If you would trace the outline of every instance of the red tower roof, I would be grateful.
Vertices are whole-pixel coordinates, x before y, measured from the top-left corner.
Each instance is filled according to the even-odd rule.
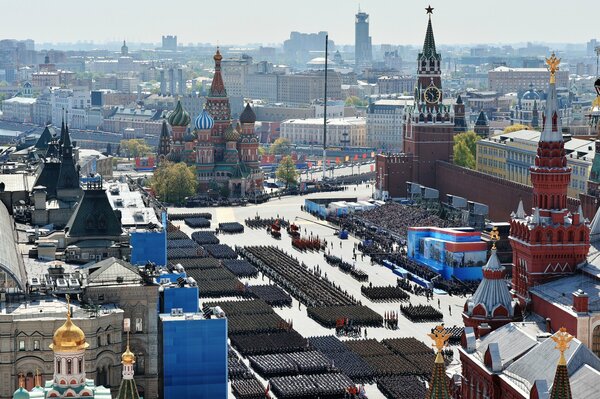
[[[224,83],[222,78],[221,71],[221,61],[223,57],[220,53],[218,48],[213,58],[215,62],[215,70],[211,86],[209,93],[209,97],[226,97],[227,95]]]

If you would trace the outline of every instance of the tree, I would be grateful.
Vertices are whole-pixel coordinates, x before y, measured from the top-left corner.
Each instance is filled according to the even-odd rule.
[[[289,140],[285,138],[279,137],[281,138],[277,138],[270,148],[270,153],[276,155],[287,155],[291,153],[291,144]]]
[[[121,150],[126,152],[128,159],[132,157],[136,158],[137,157],[142,157],[148,154],[153,149],[142,139],[130,139],[128,140],[121,140],[120,144]]]
[[[504,130],[503,133],[508,133],[517,131],[522,130],[530,130],[530,127],[526,125],[520,124],[515,124],[507,126]]]
[[[286,190],[290,184],[295,185],[297,184],[297,173],[296,166],[291,156],[285,156],[281,161],[278,167],[276,172],[276,176],[278,180],[285,183]]]
[[[368,102],[364,100],[361,100],[359,97],[355,96],[350,96],[346,98],[345,103],[346,106],[364,106],[368,105]]]
[[[176,164],[168,162],[162,162],[159,167],[155,170],[154,174],[151,180],[151,187],[161,201],[169,203],[182,204],[186,197],[190,196],[196,193],[197,184],[196,175],[193,167],[189,166],[182,162]]]
[[[468,131],[454,136],[453,158],[455,164],[472,169],[475,169],[476,165],[476,142],[481,139],[474,131]]]

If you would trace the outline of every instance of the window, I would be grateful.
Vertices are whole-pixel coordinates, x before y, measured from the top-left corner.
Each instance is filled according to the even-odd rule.
[[[109,335],[108,333],[107,338],[107,345],[110,345],[111,343],[110,333]]]
[[[71,375],[72,373],[72,361],[73,360],[69,359],[67,361],[67,374]]]
[[[101,336],[98,336],[97,339],[97,347],[101,347],[102,345],[102,343]]]
[[[143,330],[143,322],[142,318],[136,318],[135,321],[136,332],[142,332]]]
[[[24,351],[25,349],[25,342],[24,340],[20,340],[19,343],[19,351]]]
[[[34,342],[33,349],[37,351],[38,350],[40,350],[40,341],[38,340],[34,340]]]

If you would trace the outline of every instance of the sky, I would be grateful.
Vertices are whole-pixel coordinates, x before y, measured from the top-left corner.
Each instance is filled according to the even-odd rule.
[[[327,31],[336,44],[354,44],[354,15],[359,7],[370,15],[370,32],[373,44],[422,44],[427,18],[424,8],[430,3],[434,7],[433,20],[436,43],[449,44],[546,42],[551,43],[583,43],[592,38],[600,38],[597,0],[436,0],[432,1],[412,0],[285,0],[56,0],[34,0],[25,2],[3,1],[0,17],[0,38],[33,39],[39,43],[91,41],[99,43],[126,40],[133,42],[159,43],[162,35],[171,34],[178,35],[179,43],[246,44],[260,43],[267,45],[281,43],[288,38],[291,31],[310,32]]]

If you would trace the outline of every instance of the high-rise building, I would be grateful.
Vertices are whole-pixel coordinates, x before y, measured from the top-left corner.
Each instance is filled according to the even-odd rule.
[[[169,35],[165,36],[162,36],[162,50],[177,51],[177,36]]]
[[[367,66],[372,62],[372,51],[371,38],[369,35],[369,14],[363,12],[359,11],[355,16],[355,65],[357,69]]]

